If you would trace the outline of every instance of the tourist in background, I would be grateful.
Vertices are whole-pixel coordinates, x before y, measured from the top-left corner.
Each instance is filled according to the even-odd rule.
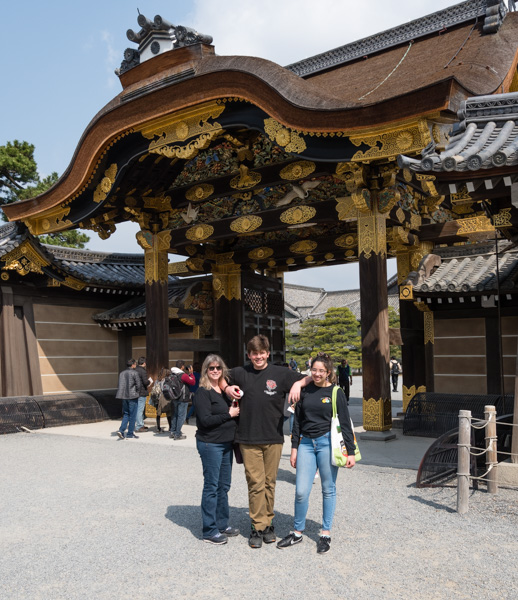
[[[294,531],[278,542],[277,547],[283,549],[301,542],[305,526],[310,494],[317,468],[320,474],[323,500],[323,517],[321,534],[317,546],[317,553],[329,552],[331,540],[331,530],[336,504],[336,479],[339,468],[331,464],[331,443],[332,395],[335,379],[333,362],[327,354],[318,354],[312,362],[311,369],[311,382],[302,390],[300,399],[296,405],[292,436],[292,447],[290,459],[291,466],[296,468],[296,479]],[[337,408],[343,439],[348,453],[347,468],[355,466],[355,442],[346,400],[343,391],[340,387],[337,393]]]
[[[228,492],[230,488],[233,456],[233,445],[236,429],[236,418],[240,411],[239,406],[233,406],[231,401],[222,392],[227,386],[226,378],[228,370],[223,360],[218,355],[210,354],[204,361],[202,366],[199,386],[195,396],[197,428],[196,437],[197,448],[202,462],[204,482],[201,502],[202,524],[202,535],[205,542],[219,545],[227,543],[227,537],[238,535],[239,531],[229,526],[229,515]]]
[[[392,382],[393,392],[398,392],[398,378],[402,371],[400,363],[397,361],[396,357],[392,356],[390,362],[390,371]]]
[[[346,359],[342,359],[340,364],[337,368],[336,374],[337,376],[338,384],[344,392],[348,404],[349,403],[350,391],[350,385],[352,385],[352,377],[350,365]]]
[[[152,381],[148,376],[146,370],[146,357],[140,357],[137,364],[136,371],[139,376],[140,381],[140,385],[135,424],[135,430],[138,432],[144,432],[149,429],[144,424],[144,415],[147,393],[148,388]]]
[[[138,400],[141,381],[139,376],[136,371],[137,362],[134,358],[127,361],[127,368],[120,373],[116,398],[122,400],[122,409],[123,415],[121,425],[117,433],[119,439],[138,439],[134,432]],[[128,433],[125,435],[126,428],[128,428]]]

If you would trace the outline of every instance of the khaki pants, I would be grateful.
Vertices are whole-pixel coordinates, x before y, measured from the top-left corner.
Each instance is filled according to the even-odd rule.
[[[249,511],[252,523],[256,530],[261,531],[270,525],[274,516],[273,508],[274,508],[275,489],[277,473],[282,452],[282,444],[250,445],[240,444],[248,487],[249,499]]]

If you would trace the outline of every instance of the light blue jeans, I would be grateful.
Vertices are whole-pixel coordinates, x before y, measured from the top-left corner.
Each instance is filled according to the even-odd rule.
[[[136,417],[135,425],[135,429],[138,430],[144,426],[144,413],[146,401],[146,396],[138,398],[137,412]]]
[[[320,475],[323,499],[323,512],[322,531],[331,530],[336,504],[336,488],[335,484],[338,471],[338,467],[331,465],[331,438],[330,432],[318,438],[313,438],[302,437],[298,448],[296,468],[296,484],[294,530],[302,532],[305,528],[310,493],[312,489],[317,468]]]

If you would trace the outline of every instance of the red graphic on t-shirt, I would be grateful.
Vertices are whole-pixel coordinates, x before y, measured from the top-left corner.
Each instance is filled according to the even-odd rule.
[[[276,393],[275,391],[277,387],[277,383],[275,381],[271,380],[267,380],[266,382],[267,390],[265,390],[265,393],[269,395],[273,395]]]

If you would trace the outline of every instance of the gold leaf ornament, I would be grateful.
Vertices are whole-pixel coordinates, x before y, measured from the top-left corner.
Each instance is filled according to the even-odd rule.
[[[280,171],[280,175],[282,179],[291,180],[298,180],[306,177],[315,171],[316,167],[315,163],[310,161],[297,161],[285,167]]]
[[[237,233],[248,233],[253,231],[260,227],[262,223],[262,218],[257,216],[251,215],[241,217],[233,221],[230,225],[231,230]]]
[[[303,240],[296,242],[289,247],[290,251],[297,254],[308,254],[314,250],[317,246],[317,242],[310,240]]]
[[[293,207],[283,212],[280,216],[280,220],[284,223],[291,224],[289,225],[304,223],[308,221],[314,217],[316,213],[316,209],[314,207],[306,206],[296,206],[298,207]]]
[[[201,184],[187,190],[185,195],[188,200],[192,202],[198,202],[204,200],[210,196],[214,193],[214,186],[209,184]]]
[[[199,224],[193,227],[192,227],[186,231],[185,235],[187,239],[198,242],[204,240],[208,238],[212,235],[214,231],[214,227],[210,225],[204,224]]]
[[[274,252],[272,248],[264,247],[260,247],[253,250],[248,253],[248,257],[252,260],[256,261],[257,260],[264,260],[272,256]]]

